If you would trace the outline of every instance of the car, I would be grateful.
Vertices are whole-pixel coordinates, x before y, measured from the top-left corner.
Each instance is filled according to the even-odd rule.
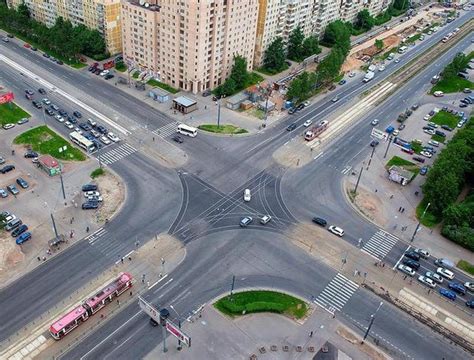
[[[447,125],[441,125],[442,130],[443,129],[451,132],[453,129]]]
[[[51,105],[51,101],[47,98],[43,98],[42,100],[43,104],[47,105]]]
[[[96,75],[98,75],[103,71],[101,70],[103,69],[97,68],[92,72]]]
[[[455,276],[453,272],[447,269],[442,267],[438,267],[436,271],[436,273],[437,273],[446,278],[450,280],[454,279]]]
[[[304,127],[308,127],[312,124],[312,120],[311,119],[307,119],[309,120],[306,120],[303,124]]]
[[[379,124],[379,120],[378,119],[374,119],[373,121],[372,119],[371,125],[374,126],[378,125]]]
[[[460,128],[466,123],[463,121],[459,121],[457,125],[458,128]]]
[[[466,105],[468,104],[462,103],[458,106],[461,108],[465,108],[468,106]]]
[[[74,117],[72,116],[68,116],[67,118],[67,122],[68,121],[73,124],[75,124],[79,121]]]
[[[8,165],[4,166],[4,167],[0,169],[0,172],[3,174],[5,174],[15,169],[15,166],[13,165]]]
[[[334,104],[335,103],[339,101],[339,97],[337,96],[336,96],[331,100]]]
[[[260,223],[263,225],[267,225],[266,224],[271,221],[272,217],[269,215],[265,215],[260,219]]]
[[[88,202],[102,202],[103,200],[104,199],[100,196],[88,196],[87,199]]]
[[[325,219],[318,217],[314,217],[313,216],[312,221],[315,223],[321,226],[325,227],[327,225],[327,221]]]
[[[435,135],[437,135],[441,137],[446,137],[446,134],[444,132],[437,130],[435,131]]]
[[[74,127],[74,125],[68,121],[67,121],[63,124],[69,129],[73,129]]]
[[[344,230],[342,228],[332,225],[328,227],[328,231],[340,237],[342,237],[344,234]]]
[[[431,288],[435,288],[436,286],[436,284],[434,280],[428,277],[421,275],[418,277],[418,281],[424,284],[425,285],[429,286]]]
[[[12,231],[11,235],[16,238],[17,237],[23,233],[28,230],[28,226],[25,224],[23,224],[21,225]]]
[[[21,125],[29,122],[29,119],[27,118],[23,118],[21,119],[16,123],[19,125]]]
[[[372,147],[376,147],[379,143],[379,141],[375,139],[371,141],[370,146]]]
[[[438,128],[438,125],[433,122],[428,122],[427,125],[428,126],[431,128],[436,129],[434,128]]]
[[[404,255],[409,258],[416,261],[420,260],[421,257],[420,254],[419,254],[413,250],[410,250],[406,252],[405,251]]]
[[[50,58],[50,55],[46,53],[43,53],[42,56],[46,58]]]
[[[398,130],[400,131],[402,130],[407,126],[405,124],[401,124],[398,126]]]
[[[440,147],[438,146],[440,145],[438,141],[433,140],[429,140],[428,143],[428,144],[436,147]]]
[[[89,133],[82,135],[87,139],[91,141],[97,140],[96,139],[92,134],[88,134]]]
[[[355,76],[356,75],[355,72],[351,71],[352,72],[349,72],[348,76],[351,78]]]
[[[101,135],[99,132],[93,129],[89,132],[96,138],[99,138]]]
[[[84,210],[97,209],[99,206],[98,202],[90,201],[88,201],[82,204],[82,209]]]
[[[440,294],[445,297],[451,300],[456,300],[456,294],[452,291],[444,288],[440,288],[439,291]]]
[[[105,133],[106,135],[108,131],[107,130],[104,126],[100,125],[98,125],[97,127],[96,125],[96,130],[105,135]]]
[[[251,194],[250,189],[246,188],[248,189],[245,189],[243,195],[243,199],[245,202],[249,202],[251,199]]]
[[[432,94],[436,97],[443,97],[444,95],[445,94],[441,91],[436,91]]]
[[[46,95],[46,90],[43,88],[39,88],[38,91],[39,93],[44,95],[45,93]]]
[[[94,138],[91,140],[98,151],[99,150],[103,147],[103,145],[98,139]]]
[[[421,163],[424,163],[425,161],[425,159],[417,156],[415,156],[414,155],[413,160],[417,161]]]
[[[74,111],[73,114],[74,116],[80,119],[81,117],[82,119],[82,114],[78,111]]]
[[[380,65],[378,69],[380,72],[384,71],[385,70],[385,66],[384,65]]]
[[[0,197],[2,198],[6,198],[8,195],[7,191],[5,189],[1,188],[0,189]]]
[[[108,145],[112,143],[108,137],[104,135],[102,135],[99,140],[105,145]]]
[[[79,128],[80,128],[85,131],[90,131],[92,128],[89,124],[85,123],[81,123],[79,124]]]
[[[392,135],[394,136],[398,136],[399,135],[399,131],[400,130],[397,129],[393,130]]]
[[[54,111],[50,108],[46,108],[45,111],[47,115],[52,116],[54,115]]]
[[[54,117],[58,122],[63,123],[65,121],[63,117],[62,116],[58,114],[59,115],[57,115]]]
[[[443,282],[443,278],[438,274],[434,272],[429,271],[425,273],[425,276],[430,278],[434,280],[434,281],[438,283],[442,283]]]
[[[172,138],[172,140],[178,143],[183,143],[183,141],[184,141],[182,137],[178,135],[174,135]]]
[[[9,42],[9,41],[8,37],[3,37],[2,40],[3,41],[7,43]]]
[[[107,70],[104,70],[100,72],[100,76],[104,76],[108,74],[110,71],[106,69]]]
[[[423,127],[423,132],[430,135],[434,135],[435,134],[435,130],[429,127]]]
[[[24,157],[27,158],[35,158],[39,156],[37,152],[30,150],[29,150],[25,152]]]
[[[5,163],[5,159],[4,158],[0,156],[0,164],[4,164]]]
[[[59,111],[58,111],[60,115],[65,117],[68,116],[68,112],[67,111],[63,109],[59,109]]]
[[[95,127],[97,125],[96,120],[95,122],[92,118],[88,118],[87,123],[88,124],[92,127]]]
[[[42,108],[42,106],[41,102],[34,100],[33,99],[32,103],[34,107],[38,109]]]
[[[96,191],[85,191],[84,193],[84,197],[87,197],[85,198],[92,196],[100,196],[100,192],[95,190]]]
[[[288,109],[288,114],[290,114],[290,115],[295,113],[297,111],[296,107],[292,107]]]
[[[472,93],[472,90],[469,88],[464,88],[463,91],[463,93]]]
[[[253,218],[249,216],[245,216],[247,217],[242,218],[239,225],[242,227],[246,227],[253,222]]]
[[[307,107],[310,105],[310,101],[307,100],[303,102],[304,106]]]
[[[430,118],[431,120],[431,118],[430,114],[426,114],[423,118],[423,120],[428,121]]]
[[[3,125],[3,129],[7,130],[12,128],[15,127],[15,124],[11,123],[8,123]]]
[[[420,104],[418,103],[416,103],[412,105],[411,108],[413,111],[417,110],[419,108]]]
[[[108,138],[114,142],[119,142],[120,140],[120,138],[113,133],[111,132],[110,131],[107,135]]]
[[[305,107],[304,103],[302,103],[300,104],[296,107],[297,112],[298,111],[299,111],[305,108]]]
[[[293,123],[289,125],[288,126],[286,129],[288,131],[292,131],[297,128],[297,124],[295,123]]]
[[[428,171],[429,167],[427,166],[423,166],[420,170],[420,175],[426,175]]]
[[[18,177],[16,181],[19,186],[20,186],[24,189],[28,188],[29,186],[28,182],[24,180],[24,179],[20,177],[19,179]]]
[[[474,308],[474,299],[472,300],[466,301],[466,303],[465,303],[467,307],[472,308]]]
[[[402,272],[410,276],[414,276],[415,275],[415,271],[410,267],[402,264],[399,264],[397,268]]]
[[[50,107],[53,111],[58,111],[59,109],[59,107],[57,105],[53,104],[51,104]]]
[[[344,79],[343,79],[339,81],[339,85],[343,85],[348,81]]]
[[[7,186],[7,190],[13,195],[15,195],[19,194],[19,191],[14,184],[12,184]]]
[[[114,78],[114,75],[109,73],[110,74],[106,74],[104,77],[105,80],[108,80]]]
[[[406,259],[405,257],[402,262],[403,264],[408,266],[415,270],[418,270],[420,267],[420,263],[416,261],[411,259]]]
[[[432,157],[432,153],[427,151],[422,151],[419,153],[423,156],[428,157],[426,158],[430,158]]]
[[[30,89],[26,89],[25,91],[25,95],[26,94],[31,96],[34,95],[34,91]]]
[[[464,285],[464,287],[471,292],[474,292],[474,282],[465,282]]]
[[[333,84],[329,87],[329,91],[332,91],[336,89],[336,85],[334,84]]]
[[[98,187],[96,184],[86,184],[82,186],[81,190],[84,192],[93,191],[97,191]]]
[[[29,48],[33,51],[36,51],[39,50],[35,47],[34,47]]]
[[[460,283],[453,281],[452,281],[448,283],[448,287],[452,290],[462,295],[466,295],[466,288]]]
[[[430,152],[431,154],[435,154],[436,152],[436,151],[433,147],[429,146],[425,146],[421,149],[424,151]]]
[[[20,245],[29,240],[30,238],[31,240],[32,234],[29,232],[24,232],[24,233],[20,235],[20,236],[16,238],[16,244]]]
[[[92,65],[88,67],[88,71],[90,72],[95,71],[96,67],[95,65]]]

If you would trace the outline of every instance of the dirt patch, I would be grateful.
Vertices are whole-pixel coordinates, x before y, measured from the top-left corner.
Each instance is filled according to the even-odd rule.
[[[310,148],[300,142],[298,138],[282,146],[273,153],[273,159],[280,164],[286,167],[293,168],[298,168],[303,166],[309,163],[313,159],[312,155],[318,153],[318,151],[313,152]]]
[[[107,219],[111,219],[114,215],[120,208],[124,201],[126,192],[125,188],[123,184],[118,177],[113,174],[110,170],[106,170],[104,174],[95,179],[102,197],[103,198],[103,202],[97,213],[96,220],[98,223],[102,223]]]
[[[15,243],[15,239],[6,231],[2,231],[0,234],[0,272],[15,266],[24,260],[25,256],[20,247]]]
[[[379,360],[386,360],[391,358],[381,353],[366,343],[360,344],[361,339],[357,336],[351,331],[344,327],[341,326],[337,328],[336,333],[344,339],[357,347],[361,351],[367,354],[370,359]]]
[[[357,194],[352,202],[353,205],[364,215],[371,220],[380,226],[386,226],[389,220],[386,218],[381,210],[384,207],[381,199],[368,191],[363,187],[359,185],[357,192]],[[348,193],[353,190],[353,184],[345,183],[345,191]]]

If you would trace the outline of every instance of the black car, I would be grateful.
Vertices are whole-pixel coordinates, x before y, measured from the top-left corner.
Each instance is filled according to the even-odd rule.
[[[85,131],[90,131],[92,128],[89,124],[85,123],[81,123],[80,122],[79,127]]]
[[[32,52],[33,51],[36,51],[39,50],[35,47],[31,47]]]
[[[43,88],[39,88],[38,91],[40,94],[46,94],[46,90]]]
[[[288,131],[292,131],[296,129],[297,125],[296,123],[293,123],[289,125],[288,126],[286,129]]]
[[[82,118],[82,114],[78,111],[74,111],[73,114],[74,116],[78,118]]]
[[[435,134],[442,137],[446,137],[446,134],[444,132],[437,130],[436,129]]]
[[[288,111],[288,114],[293,114],[298,110],[294,107],[291,107]]]
[[[98,187],[97,185],[93,184],[86,184],[82,186],[82,190],[83,192],[90,191],[97,191]]]
[[[114,75],[112,74],[106,74],[104,77],[105,80],[108,80],[114,78]]]
[[[96,67],[97,66],[92,65],[90,67],[89,65],[88,71],[93,72],[91,71],[95,71]]]
[[[420,255],[414,251],[412,250],[405,252],[405,254],[404,255],[409,258],[413,260],[418,261],[420,260]]]
[[[99,205],[98,206],[98,202],[90,201],[89,201],[82,204],[82,209],[85,210],[93,209],[97,209]]]
[[[183,143],[183,141],[182,137],[178,136],[180,135],[176,135],[172,137],[172,140],[178,143]]]
[[[379,141],[374,139],[374,140],[371,141],[370,146],[372,147],[376,147],[379,143]]]
[[[418,270],[420,267],[420,263],[411,259],[404,259],[402,263],[410,267],[415,270]]]
[[[59,65],[63,65],[64,64],[61,60],[57,60],[56,63]]]
[[[298,111],[299,111],[305,108],[305,105],[303,104],[299,104],[296,109]]]
[[[9,33],[7,33],[7,37],[10,38],[14,38],[14,35],[13,35]]]
[[[46,53],[43,53],[43,57],[48,58],[50,58],[50,55]]]
[[[48,116],[52,116],[54,115],[54,111],[50,108],[46,108],[45,110],[46,114],[50,115]]]
[[[42,106],[41,102],[34,100],[32,102],[33,106],[37,108],[38,109],[42,108]]]
[[[15,166],[11,165],[7,165],[0,169],[0,171],[3,175],[4,174],[11,171],[15,169]]]
[[[413,110],[417,110],[419,106],[419,105],[420,104],[416,103],[412,105],[411,109]]]
[[[464,108],[468,106],[466,105],[468,104],[462,103],[458,106],[461,108]]]
[[[104,126],[100,125],[99,124],[96,128],[97,131],[103,134],[106,134],[108,132],[106,128]]]
[[[34,91],[30,90],[31,89],[26,89],[25,91],[25,95],[26,94],[31,96],[34,95]]]
[[[314,217],[313,216],[312,221],[315,223],[319,225],[324,227],[325,226],[327,225],[327,221],[324,219],[318,217]]]
[[[66,117],[68,115],[67,111],[66,111],[63,109],[59,109],[59,114],[64,117]]]
[[[27,150],[29,151],[25,152],[24,157],[27,158],[35,158],[39,156],[37,152],[31,150]]]
[[[414,155],[413,160],[417,161],[421,163],[424,163],[425,161],[425,159],[417,156],[415,156]]]
[[[67,117],[67,121],[68,121],[73,124],[76,124],[77,123],[77,119],[72,116],[68,115]]]
[[[447,125],[442,125],[441,128],[443,129],[451,132],[453,129]]]
[[[29,186],[27,182],[22,178],[18,178],[16,181],[18,185],[22,187],[24,189],[28,188]]]

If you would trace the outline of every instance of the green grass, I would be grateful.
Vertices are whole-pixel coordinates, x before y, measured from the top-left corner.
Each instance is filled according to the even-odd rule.
[[[386,167],[388,167],[388,168],[394,165],[397,166],[402,166],[406,168],[415,166],[416,168],[416,164],[413,163],[398,156],[393,156],[387,163]]]
[[[125,72],[127,69],[127,67],[124,62],[119,62],[115,64],[115,69],[120,72]]]
[[[152,79],[147,82],[147,84],[149,84],[151,86],[159,87],[173,94],[175,94],[179,92],[179,90],[174,88],[167,84],[165,84],[161,82],[154,79]]]
[[[39,126],[23,133],[14,139],[14,144],[21,144],[30,145],[33,150],[38,152],[41,154],[48,154],[60,160],[67,160],[84,161],[87,157],[77,148],[72,146],[72,144],[67,141],[52,130],[46,126]],[[59,148],[64,146],[67,146],[67,150],[59,153]]]
[[[420,40],[418,39],[422,36],[420,35],[422,34],[418,33],[417,34],[409,38],[404,42],[407,44],[413,43],[418,40]]]
[[[3,125],[9,123],[15,123],[22,118],[30,118],[31,116],[30,114],[26,112],[21,108],[14,103],[12,102],[13,103],[1,104],[0,107],[0,125]]]
[[[220,125],[218,128],[217,125],[209,124],[206,124],[198,126],[199,129],[210,132],[224,134],[240,134],[247,133],[248,131],[242,128],[237,127],[233,125]]]
[[[463,260],[459,260],[457,264],[457,267],[472,275],[474,275],[474,265],[473,265],[467,261]]]
[[[277,70],[273,69],[268,69],[264,67],[261,67],[255,70],[266,75],[270,75],[269,76],[277,74],[282,72],[288,69],[289,68],[288,65],[287,66],[285,62],[285,66],[281,69]]]
[[[418,154],[422,151],[423,147],[420,143],[416,141],[412,141],[411,144],[411,146],[414,152]]]
[[[138,79],[138,78],[140,74],[140,72],[139,71],[135,71],[132,75],[132,76],[134,79]]]
[[[442,91],[445,93],[452,93],[461,92],[465,88],[474,89],[474,83],[466,79],[456,76],[447,78],[443,78],[435,85],[431,88],[430,94],[432,94],[436,91]]]
[[[270,291],[244,291],[246,292],[235,293],[232,297],[228,296],[224,297],[217,301],[214,305],[217,309],[225,314],[232,316],[237,316],[245,314],[263,312],[270,312],[288,315],[295,318],[300,319],[306,315],[308,308],[305,302],[286,294]]]
[[[432,135],[431,139],[440,143],[444,143],[445,141],[445,137],[443,137],[439,135],[435,135],[437,134],[433,135]]]
[[[416,209],[416,213],[417,217],[422,225],[423,225],[430,228],[433,227],[439,223],[440,221],[436,216],[429,212],[429,208],[422,220],[421,217],[423,213],[426,208],[427,204],[425,199],[423,199],[418,205]]]
[[[452,128],[456,128],[457,124],[459,121],[459,117],[452,114],[448,112],[442,110],[437,113],[432,117],[431,122],[433,122],[438,125],[447,125]]]
[[[261,75],[255,72],[251,72],[249,75],[249,78],[244,88],[246,88],[252,85],[254,85],[258,83],[263,81],[264,79]]]
[[[91,172],[90,176],[93,180],[94,179],[105,174],[105,170],[102,168],[99,168],[95,169],[95,170]]]

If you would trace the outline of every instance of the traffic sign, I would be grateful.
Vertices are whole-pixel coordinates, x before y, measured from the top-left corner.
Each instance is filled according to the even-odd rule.
[[[387,140],[388,138],[388,134],[384,131],[374,128],[372,128],[371,135],[372,136],[379,139],[383,140]]]

